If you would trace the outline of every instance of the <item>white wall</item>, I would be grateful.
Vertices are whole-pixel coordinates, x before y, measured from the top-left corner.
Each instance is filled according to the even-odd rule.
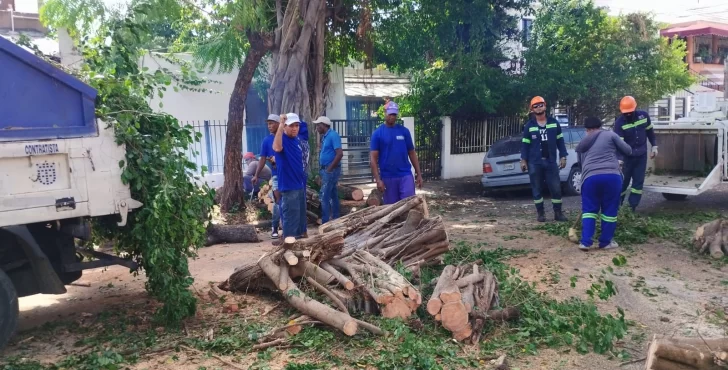
[[[333,120],[346,120],[346,100],[344,80],[344,67],[338,66],[334,66],[329,76],[330,83],[326,108],[326,116]]]
[[[483,159],[485,152],[472,153],[466,154],[451,154],[451,133],[452,125],[450,117],[442,117],[442,155],[441,159],[442,163],[442,179],[448,179],[481,175],[482,169]]]

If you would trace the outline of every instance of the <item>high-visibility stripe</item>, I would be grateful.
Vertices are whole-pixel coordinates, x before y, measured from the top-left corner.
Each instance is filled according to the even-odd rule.
[[[653,129],[653,124],[650,124],[650,125],[646,127],[646,131],[647,130]]]
[[[629,190],[625,190],[625,191],[621,193],[621,196],[624,196],[628,194],[629,192]]]
[[[582,219],[597,219],[597,214],[591,213],[583,213],[582,215]]]
[[[531,140],[529,139],[523,138],[522,141],[524,143],[530,144],[531,142]]]
[[[646,118],[637,121],[631,124],[624,125],[623,124],[622,129],[625,130],[639,126],[648,122]]]
[[[642,190],[634,189],[635,188],[631,189],[631,192],[635,194],[642,194]]]
[[[557,126],[557,124],[547,124],[545,127],[548,129],[552,128],[556,128]]]
[[[556,138],[559,139],[563,138],[563,134],[558,134]]]
[[[561,204],[562,202],[562,200],[560,199],[552,199],[552,203]]]
[[[538,128],[536,127],[530,127],[529,130],[529,132],[534,132],[538,131]]]
[[[613,223],[617,222],[617,217],[614,217],[606,216],[602,214],[601,217],[602,220],[606,222],[610,222]]]
[[[545,199],[541,198],[537,200],[534,200],[534,202],[535,204],[539,204],[544,202],[544,200]]]

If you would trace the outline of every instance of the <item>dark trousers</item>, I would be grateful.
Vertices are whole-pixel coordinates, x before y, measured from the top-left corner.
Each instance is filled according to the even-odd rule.
[[[295,237],[297,238],[303,235],[305,231],[304,224],[305,226],[307,221],[306,204],[306,193],[304,188],[299,190],[282,191],[281,208],[281,215],[283,230],[283,237]]]
[[[620,195],[619,190],[622,184],[622,179],[620,175],[616,174],[604,174],[591,176],[585,180],[581,187],[582,203],[582,236],[581,243],[585,246],[591,246],[593,236],[595,232],[597,219],[600,218],[602,222],[601,233],[599,240],[599,246],[603,247],[610,244],[615,232],[620,199]]]
[[[561,185],[559,175],[559,168],[556,162],[543,161],[539,164],[528,164],[529,175],[534,202],[538,211],[543,210],[544,206],[544,201],[542,191],[544,181],[551,195],[553,207],[554,211],[561,211],[562,207]]]
[[[322,180],[322,183],[320,191],[320,196],[322,215],[322,223],[326,223],[330,220],[336,219],[340,217],[340,203],[338,195],[337,185],[341,172],[341,168],[339,167],[334,169],[331,173],[327,172],[325,168],[320,169],[320,176]]]
[[[623,180],[620,205],[624,202],[624,198],[629,194],[628,202],[630,206],[634,211],[641,201],[642,192],[647,164],[647,154],[644,155],[635,157],[628,156],[624,158],[623,175],[624,176]],[[628,193],[628,189],[630,186],[630,180],[631,182],[631,189]]]

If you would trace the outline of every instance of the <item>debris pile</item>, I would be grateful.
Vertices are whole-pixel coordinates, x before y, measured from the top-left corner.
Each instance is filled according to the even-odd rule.
[[[305,239],[285,238],[281,246],[263,256],[257,261],[251,261],[241,266],[219,287],[224,290],[236,292],[281,292],[283,297],[305,317],[295,319],[303,322],[314,321],[329,325],[351,336],[361,328],[381,335],[381,329],[352,317],[349,312],[363,312],[391,318],[407,318],[424,302],[420,290],[402,275],[395,266],[411,272],[418,272],[421,266],[441,263],[443,254],[449,250],[448,234],[440,217],[429,217],[424,196],[414,196],[391,205],[366,208],[320,226],[318,234]],[[264,339],[279,340],[281,335],[291,335],[289,327]],[[475,281],[471,286],[485,286],[482,281]],[[313,299],[314,293],[326,299]]]

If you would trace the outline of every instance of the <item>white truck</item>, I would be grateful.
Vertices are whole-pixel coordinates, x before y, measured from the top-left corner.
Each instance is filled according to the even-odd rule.
[[[654,127],[659,153],[657,157],[648,161],[646,178],[643,190],[661,193],[668,200],[683,200],[692,195],[698,195],[728,180],[728,117],[726,101],[719,102],[715,95],[707,94],[699,94],[694,109],[685,117],[664,125],[655,124]]]
[[[89,218],[117,214],[119,226],[126,224],[128,212],[142,204],[131,198],[129,187],[122,183],[119,162],[125,158],[125,149],[115,143],[113,129],[95,118],[96,90],[0,36],[0,349],[5,345],[18,324],[18,298],[39,293],[62,294],[66,292],[65,286],[81,277],[82,270],[118,264],[134,269],[136,265],[132,261],[99,252],[76,247],[75,240],[90,238]]]

